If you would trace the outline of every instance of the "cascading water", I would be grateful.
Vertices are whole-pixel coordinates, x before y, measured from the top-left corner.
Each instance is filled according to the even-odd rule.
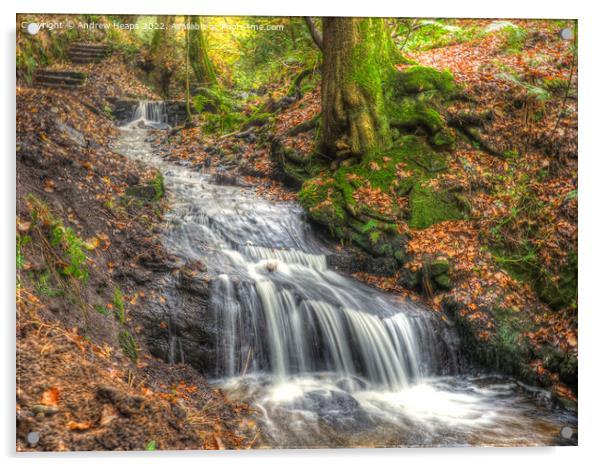
[[[298,205],[266,201],[256,196],[252,189],[212,184],[210,176],[166,162],[154,154],[145,139],[147,132],[133,123],[125,127],[117,151],[155,165],[163,171],[171,205],[164,240],[167,250],[185,260],[202,260],[213,277],[211,302],[217,331],[217,368],[214,381],[236,396],[250,400],[257,407],[267,443],[279,447],[434,445],[535,445],[556,443],[561,426],[575,424],[575,419],[565,411],[554,411],[512,380],[491,376],[483,377],[459,375],[458,336],[438,315],[409,301],[377,291],[327,268],[327,249],[312,233]],[[148,103],[139,106],[138,119],[162,121],[162,111],[148,113]],[[172,312],[178,312],[176,298]]]
[[[165,102],[161,101],[151,101],[145,100],[139,102],[135,110],[131,122],[127,125],[131,127],[137,126],[142,127],[151,127],[157,129],[164,129],[169,127],[167,111]]]

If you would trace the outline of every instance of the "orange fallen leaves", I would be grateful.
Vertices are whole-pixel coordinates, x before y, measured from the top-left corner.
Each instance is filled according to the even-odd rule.
[[[43,393],[41,399],[41,403],[47,406],[57,406],[59,403],[59,391],[57,387],[51,387]]]
[[[92,427],[92,422],[90,421],[77,422],[75,421],[70,421],[67,423],[67,427],[69,430],[73,430],[80,431],[87,430]]]

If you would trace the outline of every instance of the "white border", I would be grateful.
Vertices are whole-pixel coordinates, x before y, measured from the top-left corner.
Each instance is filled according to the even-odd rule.
[[[443,465],[456,464],[481,466],[538,463],[543,466],[555,465],[587,464],[602,453],[596,451],[601,426],[599,393],[602,389],[599,358],[602,335],[602,308],[598,299],[602,261],[598,229],[602,200],[602,141],[599,115],[602,110],[600,94],[602,72],[599,59],[601,49],[600,32],[601,17],[590,2],[504,0],[500,2],[472,2],[464,0],[426,0],[421,2],[373,0],[339,0],[328,2],[324,0],[305,0],[294,2],[277,0],[223,0],[219,2],[205,2],[198,0],[127,2],[116,0],[85,2],[81,0],[63,0],[49,1],[21,0],[13,5],[2,4],[3,71],[0,76],[2,80],[2,121],[0,125],[4,150],[1,156],[3,182],[0,193],[3,224],[2,258],[3,272],[2,287],[5,306],[1,307],[4,335],[1,347],[5,372],[0,385],[3,424],[2,435],[3,452],[11,464],[15,460],[14,413],[14,367],[15,361],[14,310],[14,254],[15,168],[14,156],[15,124],[14,95],[15,91],[14,56],[15,13],[115,13],[296,16],[302,15],[367,16],[521,18],[579,18],[579,197],[580,201],[579,232],[580,250],[579,259],[580,333],[579,379],[580,385],[579,448],[498,449],[445,449],[270,451],[232,452],[168,452],[134,453],[64,454],[19,455],[21,465],[41,461],[45,464],[62,464],[66,461],[95,464],[109,460],[113,463],[133,465],[175,462],[179,465],[218,461],[227,464],[295,465],[337,463],[352,465],[380,464]]]

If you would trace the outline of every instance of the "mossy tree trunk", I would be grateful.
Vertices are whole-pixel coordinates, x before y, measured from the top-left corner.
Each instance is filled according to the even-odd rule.
[[[190,29],[188,55],[195,77],[199,84],[206,85],[214,85],[217,81],[215,71],[208,55],[206,41],[201,29],[200,20],[198,16],[190,16],[190,23],[193,27]]]
[[[174,73],[172,56],[173,50],[173,44],[174,40],[172,30],[173,16],[160,16],[157,22],[164,25],[164,29],[156,29],[152,38],[150,50],[154,65],[154,78],[163,97],[168,98],[171,79]]]
[[[391,142],[390,129],[386,109],[385,89],[396,72],[393,64],[401,58],[395,48],[384,20],[379,18],[323,18],[323,48],[324,58],[322,76],[322,127],[320,148],[323,153],[332,158],[351,156],[359,156],[388,147]]]
[[[189,29],[185,29],[185,56],[186,54],[185,63],[185,84],[186,106],[186,123],[191,123],[192,117],[190,102],[190,75],[189,70],[190,66],[190,33]]]

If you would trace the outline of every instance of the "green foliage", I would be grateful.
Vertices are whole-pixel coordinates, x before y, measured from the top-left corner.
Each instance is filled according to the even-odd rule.
[[[546,264],[540,253],[547,227],[546,221],[540,217],[540,213],[545,207],[544,203],[531,189],[529,185],[529,179],[525,177],[513,188],[507,193],[513,200],[513,205],[505,216],[499,219],[496,224],[487,234],[493,254],[498,264],[511,274],[515,279],[530,283],[540,298],[554,309],[568,307],[577,308],[577,250],[568,251],[568,259],[565,264]]]
[[[395,28],[396,36],[396,42],[403,52],[409,51],[410,52],[426,50],[467,42],[481,37],[486,33],[483,29],[476,25],[472,26],[461,27],[457,25],[458,21],[451,19],[444,19],[434,20],[426,19],[422,20],[412,19],[399,19]]]
[[[137,343],[133,335],[127,330],[123,329],[118,336],[118,340],[121,348],[126,356],[135,364],[137,363],[138,359],[138,348]]]
[[[507,150],[503,151],[502,156],[504,159],[509,160],[517,159],[519,156],[520,155],[516,149],[511,149],[513,150]]]
[[[578,190],[577,189],[570,191],[565,197],[565,201],[568,201],[578,197]]]
[[[136,22],[136,27],[133,32],[136,36],[143,44],[150,45],[152,41],[154,36],[154,32],[153,25],[157,24],[157,16],[138,16]]]
[[[544,78],[542,82],[542,87],[551,93],[565,93],[569,85],[569,81],[567,79],[559,78]]]
[[[84,243],[74,232],[70,227],[64,227],[61,222],[56,221],[51,227],[50,232],[50,244],[61,252],[67,264],[60,268],[60,272],[65,276],[74,278],[85,281],[88,277],[88,271],[86,265],[87,257],[84,251],[85,247]]]
[[[17,271],[23,267],[25,258],[23,250],[27,244],[31,241],[32,237],[28,235],[24,235],[16,234],[16,265]]]
[[[408,223],[411,228],[426,228],[436,223],[448,220],[455,220],[465,218],[456,200],[451,194],[444,192],[438,192],[417,183],[410,194],[410,218]]]
[[[509,53],[519,53],[523,50],[525,41],[528,35],[526,30],[509,22],[506,26],[501,29],[501,32],[503,36],[503,46],[505,50]]]
[[[155,192],[154,201],[158,201],[162,199],[165,195],[165,191],[164,178],[161,172],[158,172],[154,178],[153,179],[151,183],[155,190]]]
[[[513,83],[525,89],[526,89],[528,96],[540,101],[548,101],[551,97],[550,93],[545,88],[540,85],[534,84],[524,81],[519,77],[515,74],[510,73],[506,72],[502,72],[497,75],[497,77]]]
[[[236,100],[227,92],[220,87],[216,86],[198,88],[199,94],[193,98],[193,102],[196,109],[203,117],[205,122],[204,129],[210,133],[218,133],[218,134],[231,132],[240,127],[247,118],[242,112]]]
[[[125,305],[122,293],[118,286],[114,291],[112,303],[114,308],[114,314],[116,318],[120,324],[124,325],[126,320]]]
[[[271,32],[261,31],[253,31],[247,34],[241,34],[236,37],[236,46],[241,51],[240,55],[232,65],[234,82],[241,89],[257,89],[276,84],[284,84],[292,74],[306,68],[317,68],[321,60],[321,54],[314,44],[307,27],[302,17],[292,17],[288,19],[274,17],[270,18],[255,18],[251,20],[264,26],[273,26],[285,22],[286,33],[282,31]]]
[[[38,276],[35,282],[35,287],[37,292],[41,295],[51,297],[56,297],[61,296],[64,294],[62,290],[56,288],[51,273],[47,270],[43,270]]]
[[[145,448],[146,451],[155,451],[157,448],[156,443],[154,440],[150,440],[152,441],[149,441]]]
[[[109,311],[106,306],[99,304],[95,304],[93,307],[96,312],[101,315],[106,316],[109,314]]]
[[[431,67],[419,66],[413,66],[404,70],[396,75],[396,86],[399,88],[397,92],[401,95],[437,90],[444,95],[448,95],[454,92],[455,88],[454,79],[453,75],[448,71],[439,71]]]
[[[80,36],[80,32],[78,28],[70,29],[69,28],[57,29],[51,31],[45,30],[41,30],[38,34],[34,35],[28,34],[19,27],[17,31],[16,67],[18,76],[22,77],[27,83],[31,83],[35,71],[39,68],[43,68],[53,64],[65,58],[66,52],[70,42],[74,41]],[[26,22],[40,22],[40,18],[36,15],[21,16],[20,19]]]

